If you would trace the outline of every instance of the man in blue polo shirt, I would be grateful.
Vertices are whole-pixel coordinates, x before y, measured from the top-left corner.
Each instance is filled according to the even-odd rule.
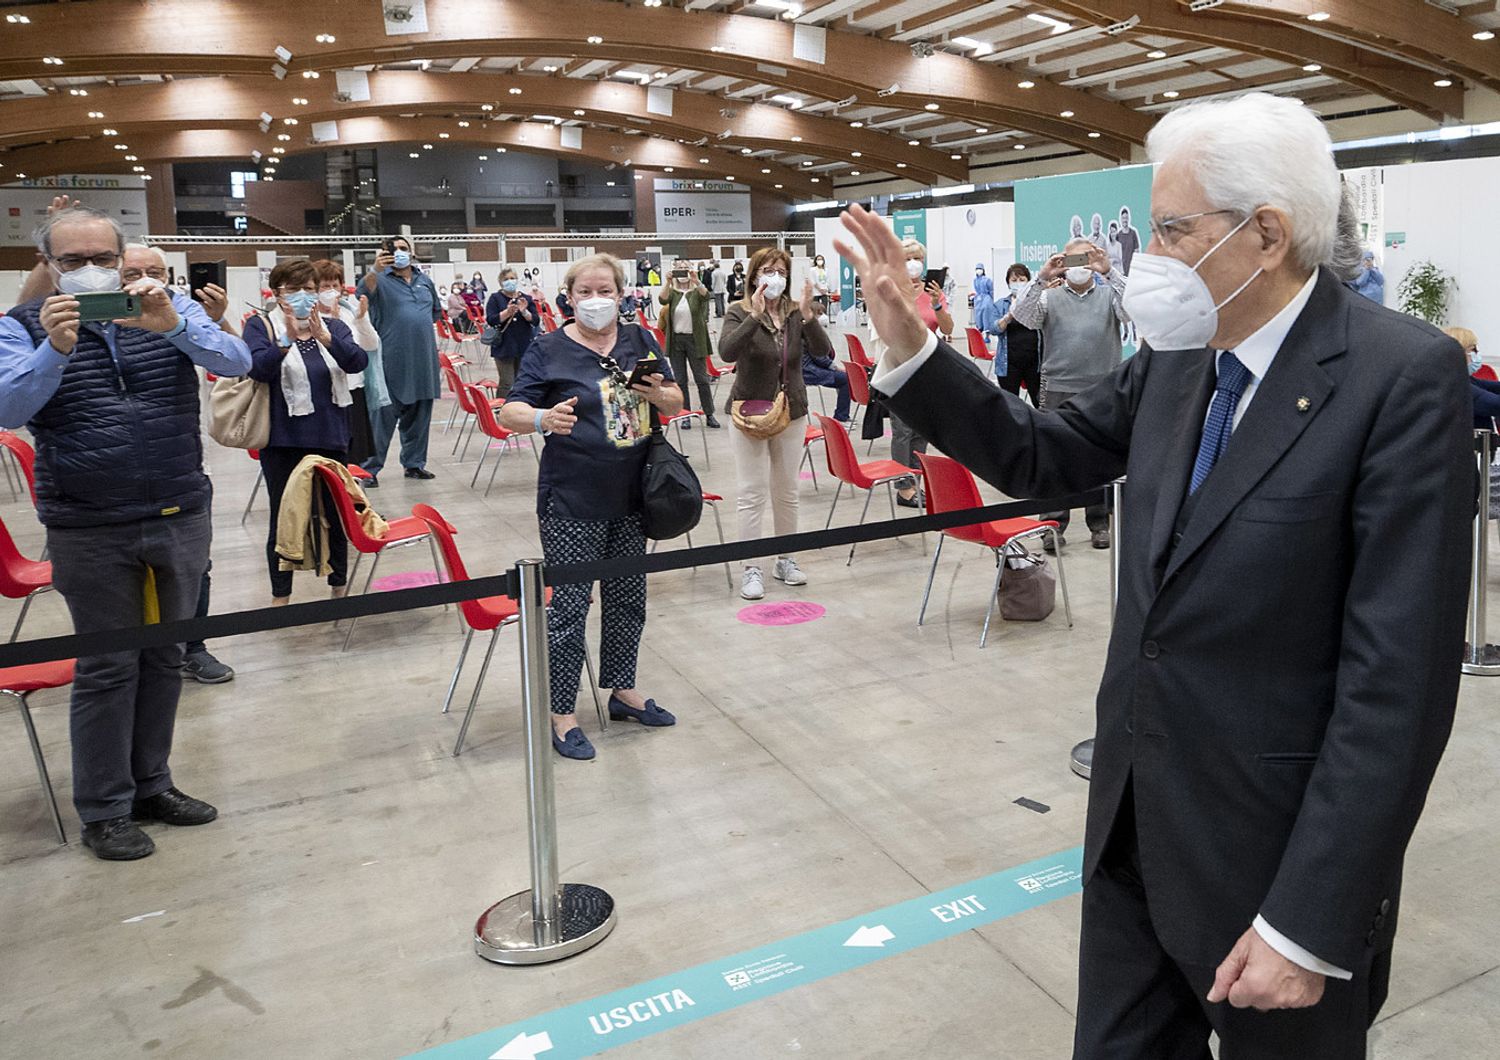
[[[377,255],[374,269],[364,277],[371,321],[379,336],[391,403],[372,414],[373,454],[363,465],[376,478],[364,483],[366,487],[376,486],[393,435],[399,427],[401,441],[400,460],[408,479],[431,479],[436,476],[426,468],[432,404],[440,395],[440,378],[434,323],[440,317],[441,305],[435,285],[413,265],[410,241],[399,236]]]

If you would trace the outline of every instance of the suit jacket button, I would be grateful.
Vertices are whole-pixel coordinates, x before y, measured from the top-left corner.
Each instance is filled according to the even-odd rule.
[[[1368,946],[1373,946],[1376,938],[1376,930],[1371,930],[1367,935],[1366,941]]]
[[[1171,537],[1170,542],[1170,546],[1174,550],[1180,546],[1183,539],[1182,533],[1178,532],[1174,532]]]
[[[1390,899],[1383,899],[1379,907],[1379,914],[1384,915],[1389,913],[1391,905]]]
[[[1374,921],[1374,927],[1377,931],[1382,928],[1386,922],[1386,918],[1384,914],[1379,914]]]
[[[1159,645],[1153,640],[1147,640],[1143,646],[1143,654],[1148,659],[1154,660],[1159,656],[1160,652]]]

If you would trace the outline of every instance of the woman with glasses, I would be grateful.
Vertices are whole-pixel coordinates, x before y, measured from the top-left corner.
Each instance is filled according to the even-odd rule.
[[[319,275],[312,262],[302,259],[279,263],[268,278],[276,301],[274,308],[245,322],[244,339],[252,354],[250,377],[269,386],[270,439],[259,455],[271,506],[266,551],[273,606],[290,603],[293,572],[281,570],[276,548],[279,512],[285,487],[295,468],[309,454],[347,464],[350,441],[350,409],[353,403],[348,375],[364,371],[369,360],[345,322],[319,312]],[[347,540],[337,519],[329,521],[329,585],[335,598],[345,595],[347,579]],[[326,510],[332,511],[332,500],[325,498]]]
[[[538,480],[537,511],[544,557],[549,566],[644,555],[641,484],[653,409],[664,418],[682,409],[683,398],[659,349],[645,328],[619,324],[619,306],[626,281],[623,265],[613,257],[599,253],[572,263],[563,286],[575,317],[560,329],[538,336],[526,352],[506,403],[497,412],[502,427],[517,433],[540,433],[546,437]],[[656,727],[674,725],[675,717],[636,689],[637,656],[646,616],[646,582],[643,575],[601,581],[602,632],[599,685],[610,689],[610,717]],[[548,633],[554,748],[563,758],[593,760],[596,751],[577,724],[574,712],[586,648],[585,633],[592,583],[557,585],[552,596]],[[650,358],[657,363],[634,388],[628,380],[638,361]]]
[[[312,262],[318,278],[318,311],[325,318],[339,320],[349,328],[356,342],[367,353],[367,370],[349,375],[348,382],[353,401],[350,411],[351,437],[348,452],[348,463],[362,464],[374,454],[371,414],[390,404],[390,397],[385,384],[383,362],[380,356],[380,340],[368,316],[368,298],[361,293],[356,303],[346,292],[342,266],[335,261],[325,259]]]

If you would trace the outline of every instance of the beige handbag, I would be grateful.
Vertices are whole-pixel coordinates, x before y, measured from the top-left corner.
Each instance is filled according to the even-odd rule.
[[[788,366],[789,330],[783,341],[783,356],[780,379],[777,394],[773,400],[740,400],[731,402],[730,411],[735,426],[750,437],[761,440],[773,438],[783,432],[790,423],[790,410],[786,392],[786,378]]]
[[[250,450],[263,448],[268,444],[270,435],[270,387],[245,376],[237,378],[220,378],[215,382],[209,398],[209,434],[214,440],[227,447]]]

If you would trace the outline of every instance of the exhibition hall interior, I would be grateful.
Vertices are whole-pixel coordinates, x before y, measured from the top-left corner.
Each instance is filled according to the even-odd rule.
[[[242,1058],[998,1060],[1412,1060],[1496,1056],[1500,1017],[1500,305],[1492,287],[1500,245],[1500,5],[1490,0],[92,0],[0,3],[0,1058]]]

